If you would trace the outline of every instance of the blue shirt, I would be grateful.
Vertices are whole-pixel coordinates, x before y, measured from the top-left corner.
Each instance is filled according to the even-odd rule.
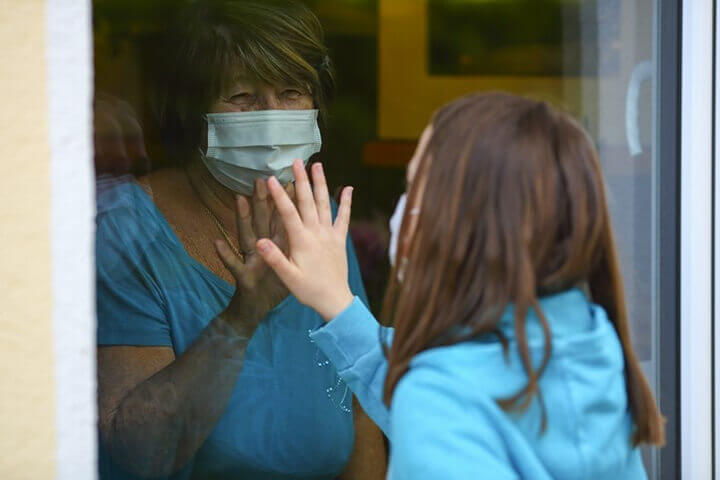
[[[539,300],[549,324],[552,337],[552,357],[539,382],[547,412],[547,430],[540,434],[542,413],[537,397],[526,411],[519,413],[504,412],[494,400],[512,396],[526,384],[526,375],[521,363],[514,337],[513,308],[509,307],[498,324],[508,339],[510,355],[506,358],[498,340],[480,337],[449,346],[428,349],[413,357],[409,370],[398,383],[389,410],[381,401],[387,364],[380,347],[379,337],[392,337],[392,329],[384,332],[358,298],[334,320],[313,332],[312,337],[335,365],[366,411],[387,434],[392,444],[388,478],[395,480],[513,479],[554,480],[574,479],[617,480],[646,478],[639,450],[631,446],[631,422],[624,378],[624,358],[618,337],[604,310],[590,302],[580,290],[574,289]],[[538,366],[543,354],[543,335],[539,321],[533,312],[527,318],[527,336],[533,362]]]
[[[226,410],[191,464],[170,479],[183,479],[195,475],[201,478],[303,479],[331,479],[342,471],[350,456],[354,438],[351,393],[332,365],[309,337],[309,332],[324,323],[319,315],[289,296],[270,313],[257,330],[247,348],[242,371],[237,380]],[[182,355],[211,320],[225,308],[235,288],[211,272],[187,253],[167,222],[141,187],[130,181],[99,191],[96,238],[98,345],[166,346],[173,348],[176,356]],[[349,280],[354,294],[366,299],[352,245],[348,240]],[[102,479],[133,478],[111,463],[105,451],[100,450],[100,470]]]

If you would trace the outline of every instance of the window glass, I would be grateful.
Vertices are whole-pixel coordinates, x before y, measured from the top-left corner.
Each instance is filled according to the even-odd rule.
[[[355,186],[348,252],[350,288],[378,316],[390,273],[388,221],[405,186],[405,168],[433,112],[452,99],[471,92],[502,90],[550,101],[572,113],[590,133],[600,152],[621,260],[635,347],[652,382],[656,374],[656,258],[655,2],[651,0],[483,0],[308,0],[301,2],[274,0],[93,0],[95,86],[94,123],[97,188],[97,282],[100,466],[101,478],[353,478],[384,478],[389,442],[364,412],[334,366],[308,335],[324,323],[318,315],[290,296],[257,258],[252,239],[262,236],[284,239],[271,203],[255,181],[273,175],[292,186],[291,160],[322,161],[333,195],[344,185]],[[218,239],[243,265],[243,271],[228,269],[217,250]],[[655,479],[654,459],[650,451],[644,453],[648,473]],[[234,192],[249,197],[237,204]]]

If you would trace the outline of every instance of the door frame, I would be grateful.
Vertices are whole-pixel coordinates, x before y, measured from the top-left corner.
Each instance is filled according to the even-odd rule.
[[[714,5],[718,0],[683,0],[681,13],[675,20],[663,16],[660,25],[661,37],[664,29],[673,30],[670,22],[681,21],[680,46],[680,155],[675,178],[663,178],[662,174],[672,174],[671,158],[661,162],[661,181],[667,182],[667,189],[662,191],[660,218],[673,210],[663,211],[663,198],[672,192],[671,183],[680,185],[679,220],[680,231],[679,254],[679,308],[679,322],[673,322],[671,317],[675,306],[665,296],[672,297],[671,280],[663,277],[671,272],[672,266],[661,272],[661,282],[668,282],[660,289],[662,301],[660,334],[661,352],[677,351],[676,343],[679,339],[679,372],[673,370],[671,358],[661,360],[661,405],[668,420],[668,445],[660,458],[678,456],[667,468],[680,464],[680,475],[674,478],[693,479],[713,479],[713,355],[714,271],[714,218],[714,118],[715,28]],[[672,237],[672,221],[668,221],[666,231],[661,228],[659,238],[667,243]],[[679,381],[679,410],[672,394],[678,390],[671,385]],[[660,153],[667,156],[674,153],[669,146]],[[663,2],[664,8],[673,9],[669,2]],[[663,479],[674,477],[663,471]],[[672,123],[660,113],[660,120]],[[670,50],[662,50],[662,56],[669,55]],[[663,135],[659,141],[672,142]]]
[[[720,109],[714,94],[714,73],[720,62],[716,62],[716,21],[711,0],[662,0],[658,1],[657,80],[656,85],[658,168],[656,231],[658,259],[657,276],[659,339],[658,392],[661,409],[667,420],[667,445],[658,455],[660,479],[703,478],[717,466],[720,453],[714,447],[720,431],[712,412],[720,397],[713,383],[713,360],[713,341],[720,338],[712,326],[713,314],[720,306],[712,301],[720,292],[720,282],[715,281],[720,260],[712,254],[720,245],[720,222],[713,221],[720,209],[713,191],[720,168],[714,168],[714,130],[720,126],[714,116]],[[96,478],[95,338],[94,285],[94,207],[92,173],[92,52],[91,1],[69,2],[61,0],[46,0],[52,181],[53,270],[56,380],[57,386],[58,478]]]

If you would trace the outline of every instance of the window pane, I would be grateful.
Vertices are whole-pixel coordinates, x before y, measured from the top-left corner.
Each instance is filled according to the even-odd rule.
[[[350,288],[379,317],[390,275],[388,223],[399,196],[406,190],[406,168],[422,132],[437,109],[465,93],[501,90],[548,101],[570,112],[590,134],[600,155],[622,269],[634,345],[654,389],[657,372],[657,197],[655,74],[656,2],[652,0],[480,0],[354,0],[258,1],[94,0],[95,122],[95,164],[97,175],[97,260],[98,354],[101,478],[334,478],[349,471],[348,478],[385,478],[388,440],[365,413],[337,368],[309,334],[325,325],[321,316],[289,294],[256,256],[254,239],[277,234],[279,222],[256,181],[273,175],[286,185],[292,184],[291,160],[322,161],[334,200],[344,185],[355,186],[348,248]],[[653,451],[643,454],[649,476],[657,479]],[[248,197],[237,205],[235,193]]]

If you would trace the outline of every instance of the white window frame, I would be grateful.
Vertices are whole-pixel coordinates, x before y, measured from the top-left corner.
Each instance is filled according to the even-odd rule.
[[[54,369],[56,388],[56,478],[60,480],[92,480],[97,477],[96,346],[94,223],[95,210],[92,125],[93,74],[91,0],[46,0],[46,39],[50,150],[51,154],[51,209],[53,309]]]
[[[683,479],[713,479],[713,407],[712,402],[713,384],[712,369],[713,355],[712,321],[713,313],[713,191],[714,40],[713,0],[683,0],[682,7],[681,93],[680,233],[680,409],[681,475]]]

